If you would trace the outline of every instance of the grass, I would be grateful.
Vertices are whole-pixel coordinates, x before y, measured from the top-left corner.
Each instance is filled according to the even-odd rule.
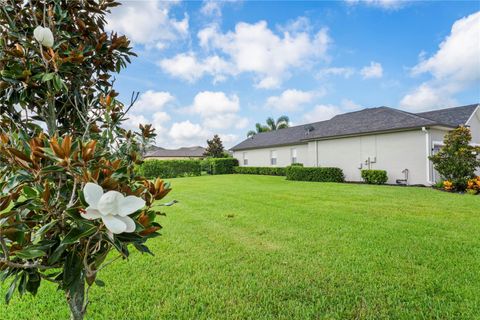
[[[108,267],[99,277],[107,283],[105,288],[92,288],[88,319],[476,319],[480,318],[480,197],[444,193],[425,188],[410,188],[345,184],[290,182],[281,177],[238,175],[225,175],[172,179],[174,190],[168,198],[181,201],[175,206],[167,209],[168,216],[160,219],[164,227],[163,236],[150,241],[150,247],[156,257],[134,253],[129,261],[121,261]],[[28,295],[21,300],[17,297],[7,307],[3,302],[0,308],[0,319],[67,319],[68,312],[63,296],[55,287],[44,283],[35,299]]]

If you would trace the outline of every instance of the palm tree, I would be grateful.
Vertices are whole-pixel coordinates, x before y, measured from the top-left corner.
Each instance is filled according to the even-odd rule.
[[[288,128],[289,126],[289,117],[284,115],[282,116],[280,116],[276,121],[271,117],[267,118],[266,122],[267,126],[271,129],[268,131],[273,131],[281,129]]]
[[[257,134],[258,133],[264,132],[273,131],[289,127],[289,117],[287,116],[280,116],[276,121],[271,117],[267,118],[266,121],[266,125],[263,125],[259,123],[256,123],[255,128],[257,130],[251,130],[247,133],[247,137],[251,137]]]

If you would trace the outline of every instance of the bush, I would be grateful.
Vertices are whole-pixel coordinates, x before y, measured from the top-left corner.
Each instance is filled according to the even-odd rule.
[[[187,176],[197,176],[201,175],[201,167],[200,160],[146,160],[138,169],[146,178],[151,179],[159,177],[163,179],[167,178],[171,178]]]
[[[384,170],[362,170],[361,172],[361,176],[365,182],[365,183],[370,184],[385,184],[388,180],[387,172]]]
[[[470,145],[472,138],[470,129],[466,127],[460,127],[451,131],[445,136],[444,145],[437,154],[429,157],[435,168],[440,174],[442,179],[450,181],[452,184],[452,190],[463,191],[467,188],[467,184],[468,180],[474,178],[476,169],[480,166],[480,161],[478,158],[478,154],[480,151],[480,147],[475,147]]]
[[[296,166],[303,167],[304,166],[303,163],[294,163],[289,166]]]
[[[305,181],[328,182],[344,182],[344,176],[343,172],[340,168],[330,167],[306,167],[294,166],[290,166],[286,168],[286,180]]]
[[[235,173],[242,174],[266,175],[279,176],[285,176],[285,170],[287,170],[283,167],[235,167]]]
[[[222,174],[233,174],[235,171],[235,167],[238,167],[239,164],[237,159],[233,158],[211,158],[213,159],[208,159],[210,160],[211,168],[211,174],[215,175]]]

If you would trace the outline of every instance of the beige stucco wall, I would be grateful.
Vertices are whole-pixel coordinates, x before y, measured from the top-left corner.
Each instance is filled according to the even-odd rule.
[[[203,159],[200,157],[148,157],[144,159],[147,160],[182,160],[199,159]]]
[[[404,178],[403,169],[409,169],[409,184],[429,185],[439,180],[439,176],[434,172],[432,163],[427,160],[432,151],[434,142],[443,141],[445,134],[449,131],[439,128],[429,128],[427,133],[419,129],[408,131],[325,140],[313,141],[300,145],[239,151],[234,152],[234,157],[238,159],[241,166],[243,166],[243,153],[246,152],[248,156],[248,166],[270,166],[270,157],[272,149],[277,151],[277,167],[283,167],[291,164],[291,149],[296,147],[298,162],[308,166],[326,166],[339,167],[344,171],[347,181],[361,181],[360,170],[368,168],[365,162],[368,158],[376,161],[369,167],[374,169],[386,170],[389,178],[388,183],[395,184],[396,180]],[[468,123],[472,131],[473,143],[480,144],[480,110],[478,110]]]
[[[477,108],[476,112],[467,123],[470,127],[472,134],[472,142],[476,144],[480,145],[480,108]],[[479,168],[476,173],[476,174],[480,176],[480,168]]]
[[[240,166],[244,166],[243,161],[243,156],[245,152],[248,158],[248,166],[263,167],[272,165],[270,163],[271,151],[277,151],[277,163],[276,167],[283,167],[287,166],[291,164],[291,157],[293,147],[297,150],[297,162],[305,164],[308,159],[307,152],[307,144],[301,144],[299,145],[293,145],[289,146],[265,148],[248,150],[239,151],[235,151],[233,155],[239,162]]]
[[[476,112],[471,118],[468,122],[467,125],[469,125],[471,129],[472,133],[472,142],[479,144],[480,144],[480,108],[477,108]]]
[[[391,133],[318,141],[318,166],[329,166],[341,168],[344,172],[347,181],[361,181],[361,169],[368,169],[367,161],[369,157],[375,163],[371,163],[370,168],[375,169],[386,170],[388,175],[388,183],[396,183],[396,179],[403,179],[405,175],[401,172],[405,169],[409,169],[409,176],[408,180],[409,184],[428,184],[427,177],[426,144],[426,134],[420,130]]]

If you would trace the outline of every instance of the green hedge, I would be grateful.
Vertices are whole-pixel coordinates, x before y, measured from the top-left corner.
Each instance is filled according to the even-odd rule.
[[[222,174],[233,174],[234,172],[235,167],[239,166],[238,160],[234,158],[212,158],[211,160],[210,158],[211,168],[211,174],[215,175]]]
[[[330,167],[306,167],[294,166],[290,166],[286,168],[286,180],[306,181],[327,182],[344,182],[344,176],[343,172],[340,168]]]
[[[201,161],[201,167],[202,171],[204,171],[208,174],[216,175],[221,174],[230,174],[234,173],[234,168],[238,166],[238,160],[234,158],[206,158]]]
[[[388,180],[387,172],[384,170],[362,170],[361,172],[361,176],[365,182],[365,183],[372,184],[385,184]]]
[[[266,175],[281,176],[285,176],[285,170],[287,170],[283,167],[235,167],[235,173],[242,174]]]
[[[197,176],[201,175],[201,169],[200,160],[146,160],[138,169],[140,173],[144,176],[149,179],[160,177],[161,178],[171,178],[189,176]]]

